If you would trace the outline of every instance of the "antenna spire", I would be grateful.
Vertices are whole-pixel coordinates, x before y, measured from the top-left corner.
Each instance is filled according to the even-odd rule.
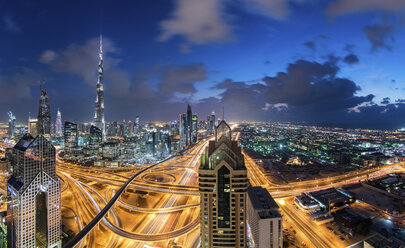
[[[224,122],[224,106],[222,106],[222,119]]]

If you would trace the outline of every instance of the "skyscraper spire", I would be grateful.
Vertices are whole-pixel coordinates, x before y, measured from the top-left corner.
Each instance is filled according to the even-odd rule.
[[[103,141],[105,141],[105,126],[104,111],[104,107],[103,86],[103,64],[102,43],[102,35],[100,35],[100,42],[99,61],[98,72],[97,91],[97,95],[95,103],[95,110],[94,125],[100,129],[102,131]]]

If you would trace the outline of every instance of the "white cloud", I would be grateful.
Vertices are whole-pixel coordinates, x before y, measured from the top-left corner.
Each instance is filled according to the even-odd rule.
[[[227,23],[224,11],[225,4],[228,0],[177,0],[176,8],[172,14],[170,19],[161,22],[161,26],[163,30],[162,34],[158,38],[159,41],[165,41],[177,35],[183,36],[187,42],[197,44],[204,44],[214,42],[222,42],[232,40],[234,36],[232,32],[232,26]]]
[[[47,64],[53,61],[57,58],[58,54],[52,50],[47,50],[45,51],[44,51],[41,55],[39,59],[39,62],[46,64]]]
[[[351,13],[367,11],[371,11],[380,10],[385,11],[396,12],[405,9],[405,0],[338,0],[337,2],[333,2],[327,9],[327,14],[332,16],[336,16]]]

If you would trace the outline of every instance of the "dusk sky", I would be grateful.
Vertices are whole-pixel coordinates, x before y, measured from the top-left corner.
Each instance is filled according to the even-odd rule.
[[[202,119],[213,110],[219,113],[224,105],[227,120],[286,121],[333,126],[396,129],[405,125],[405,0],[165,0],[109,1],[0,1],[0,121],[6,121],[9,109],[15,113],[18,122],[26,122],[29,111],[33,117],[38,113],[39,81],[43,81],[50,97],[53,122],[59,107],[64,121],[92,121],[96,94],[99,36],[103,34],[106,121],[134,120],[137,114],[144,120],[175,120],[178,114],[186,111],[187,102]]]

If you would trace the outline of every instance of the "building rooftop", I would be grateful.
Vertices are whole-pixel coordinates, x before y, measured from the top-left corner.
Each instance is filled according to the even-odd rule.
[[[279,207],[267,190],[261,187],[250,187],[248,190],[248,195],[250,199],[255,210],[259,211],[260,210],[277,210]]]

